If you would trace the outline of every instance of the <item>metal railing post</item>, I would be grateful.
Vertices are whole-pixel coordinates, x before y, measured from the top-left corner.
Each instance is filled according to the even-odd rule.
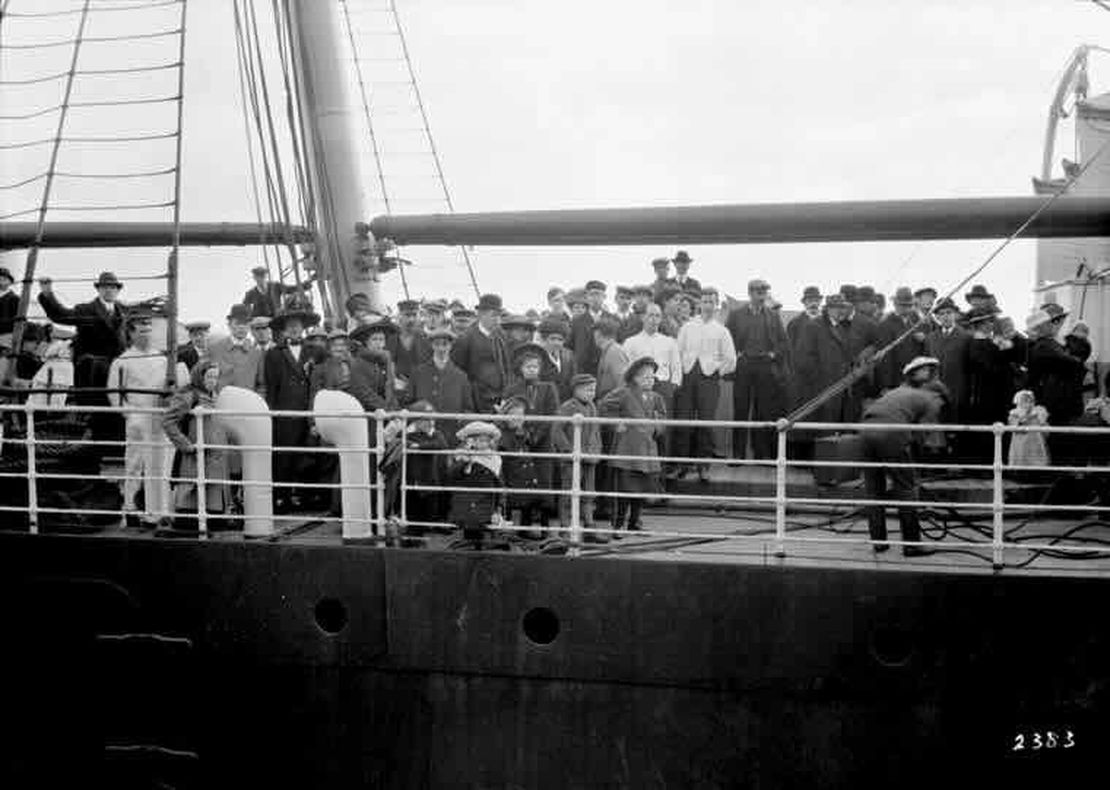
[[[407,472],[408,466],[407,449],[408,410],[401,411],[400,416],[402,422],[400,442],[401,440],[400,484],[399,488],[400,496],[399,510],[402,530],[408,527],[407,495]]]
[[[381,409],[374,413],[376,443],[374,457],[376,483],[375,488],[376,508],[377,518],[372,520],[374,536],[385,536],[385,483],[384,476],[381,471],[381,464],[384,457],[385,429],[385,413]]]
[[[203,538],[207,533],[207,480],[205,460],[205,446],[204,421],[205,409],[196,408],[194,417],[195,421],[196,437],[194,445],[197,466],[196,475],[196,493],[198,534]]]
[[[572,459],[570,497],[571,495],[570,522],[570,537],[572,545],[570,553],[574,556],[578,556],[583,538],[581,519],[581,496],[582,492],[581,483],[582,457],[582,427],[584,418],[582,414],[577,413],[573,415],[572,428]]]
[[[996,421],[992,426],[993,436],[992,486],[992,517],[993,521],[992,550],[992,565],[995,570],[1001,570],[1004,566],[1003,557],[1004,521],[1003,461],[1002,457],[1004,426]]]
[[[781,558],[786,556],[785,542],[786,536],[786,500],[787,488],[786,484],[787,458],[787,431],[789,423],[784,419],[779,419],[776,424],[777,436],[777,445],[775,465],[776,480],[775,487],[775,555]]]
[[[30,534],[38,534],[38,513],[35,428],[34,409],[32,401],[29,397],[25,407],[26,441],[26,449],[28,468],[27,476],[28,484],[28,521]]]

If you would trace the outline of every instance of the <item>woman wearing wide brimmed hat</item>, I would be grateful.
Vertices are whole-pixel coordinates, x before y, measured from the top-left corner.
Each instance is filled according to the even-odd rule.
[[[658,456],[657,438],[666,430],[660,422],[668,417],[662,397],[653,390],[655,373],[658,366],[653,358],[643,357],[632,362],[625,373],[625,385],[606,396],[599,405],[599,416],[635,420],[647,420],[653,422],[619,423],[614,427],[615,440],[610,454],[619,457],[607,463],[617,472],[616,491],[627,494],[659,494],[662,490],[661,476],[662,468]],[[624,529],[626,516],[628,530],[638,530],[642,528],[641,514],[643,501],[642,497],[622,497],[618,496],[617,505],[610,521],[615,532]]]
[[[1049,425],[1069,425],[1083,414],[1083,380],[1087,370],[1084,362],[1071,354],[1056,340],[1068,313],[1057,304],[1046,304],[1032,314],[1026,321],[1027,333],[1030,339],[1027,356],[1028,374],[1028,388],[1033,391],[1037,403],[1046,407]],[[1066,434],[1051,434],[1048,438],[1049,452],[1056,464],[1068,464],[1071,457],[1072,439]]]

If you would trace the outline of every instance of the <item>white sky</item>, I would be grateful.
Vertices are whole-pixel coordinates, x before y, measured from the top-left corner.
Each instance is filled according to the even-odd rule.
[[[1023,0],[900,2],[865,0],[788,3],[723,0],[562,0],[398,0],[416,72],[459,211],[1030,194],[1030,177],[1039,169],[1046,111],[1062,66],[1077,43],[1098,43],[1110,29],[1110,14],[1088,3]],[[185,119],[185,221],[253,220],[235,65],[231,3],[227,0],[189,0]],[[754,275],[769,279],[778,298],[792,308],[805,284],[870,283],[889,293],[898,285],[953,285],[995,245],[981,242],[736,246],[690,246],[694,276],[737,294]],[[673,248],[479,249],[474,254],[482,290],[499,291],[512,309],[539,306],[548,285],[574,286],[594,277],[626,284],[650,280],[649,260]],[[221,319],[248,286],[256,250],[183,250],[182,318]],[[40,271],[59,277],[93,275],[110,267],[124,277],[164,267],[163,250],[103,253],[44,252]],[[1031,303],[1033,243],[1015,244],[983,277],[1009,312],[1021,317]],[[410,248],[414,296],[466,296],[464,274],[456,259],[442,251]],[[169,150],[129,148],[111,154],[73,153],[81,166],[162,164]],[[29,151],[0,154],[0,183],[16,180],[42,164]],[[166,192],[116,184],[62,197],[143,200]],[[51,104],[46,91],[0,94],[0,114]],[[422,210],[402,199],[427,189],[427,182],[401,177],[391,182],[398,209]],[[349,0],[360,31],[368,32],[384,0]],[[27,139],[48,127],[0,122],[0,142]],[[165,42],[116,51],[150,61],[175,55]],[[0,195],[0,214],[34,205],[38,192]],[[128,120],[152,130],[171,118],[162,109],[126,114]],[[12,0],[12,11],[79,6],[72,0]],[[8,53],[0,61],[0,75],[21,76],[36,69]],[[426,156],[386,162],[393,173],[430,170]],[[62,38],[67,28],[58,22],[51,28],[24,28],[23,36]],[[384,37],[361,37],[363,57],[387,51]],[[58,291],[71,302],[92,295],[84,284],[65,284]],[[388,115],[389,88],[375,85],[374,102]],[[376,187],[367,182],[367,212],[381,213]],[[141,86],[151,96],[172,85],[153,77]],[[156,285],[133,283],[125,298],[156,292]],[[1108,87],[1096,55],[1092,92]],[[1071,155],[1070,126],[1058,145],[1058,155]],[[23,253],[5,256],[5,264],[22,272]],[[395,300],[401,288],[392,276],[384,289]],[[164,213],[129,213],[128,219],[159,219]],[[8,21],[4,40],[13,40],[16,22]]]

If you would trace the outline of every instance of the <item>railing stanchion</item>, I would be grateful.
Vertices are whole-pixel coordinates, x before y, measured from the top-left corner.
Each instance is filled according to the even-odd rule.
[[[996,421],[992,426],[993,432],[992,491],[992,509],[993,525],[992,548],[992,565],[995,570],[1001,570],[1004,566],[1003,554],[1004,524],[1003,455],[1003,444],[1004,426]]]
[[[196,507],[198,531],[199,536],[203,538],[207,533],[207,479],[205,457],[205,409],[197,408],[194,413],[196,436],[194,446],[197,470],[196,485]]]
[[[34,409],[32,401],[29,397],[25,405],[26,449],[28,468],[27,478],[28,482],[28,518],[29,530],[31,534],[38,534],[38,513],[36,451],[35,424]]]
[[[776,474],[775,503],[775,530],[776,556],[781,558],[786,556],[785,542],[786,536],[786,499],[787,489],[786,485],[787,457],[787,434],[788,422],[784,419],[779,419],[777,423],[777,445],[775,467]]]
[[[375,489],[376,509],[376,519],[372,519],[373,529],[373,534],[380,537],[385,535],[385,483],[384,476],[381,471],[381,466],[384,456],[385,432],[385,412],[380,409],[374,413],[375,425],[375,447],[373,456],[375,468],[374,477],[376,481]]]
[[[581,518],[581,506],[582,434],[583,414],[577,413],[573,415],[572,428],[572,454],[570,494],[571,498],[570,519],[570,537],[572,545],[570,551],[571,556],[578,556],[583,538]]]
[[[408,524],[407,495],[407,473],[408,469],[407,446],[408,410],[402,410],[400,417],[402,421],[400,438],[401,446],[400,480],[399,489],[400,501],[399,505],[401,528],[406,531]]]

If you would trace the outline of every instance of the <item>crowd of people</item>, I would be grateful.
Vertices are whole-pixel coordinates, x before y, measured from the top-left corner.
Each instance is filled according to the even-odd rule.
[[[310,303],[311,280],[294,286],[271,282],[264,266],[253,269],[254,285],[227,310],[227,336],[211,341],[208,322],[187,322],[188,342],[177,349],[176,371],[151,349],[152,312],[122,305],[122,281],[106,271],[93,283],[97,298],[68,308],[58,301],[49,280],[40,280],[39,302],[52,322],[76,327],[71,349],[76,404],[152,405],[168,377],[178,388],[162,418],[127,419],[124,435],[139,445],[161,430],[176,448],[175,477],[189,477],[196,438],[190,411],[229,385],[256,391],[274,411],[310,411],[316,392],[326,389],[346,391],[367,411],[497,414],[500,418],[463,423],[428,417],[388,426],[380,474],[397,483],[399,446],[432,453],[411,455],[406,469],[411,483],[472,489],[462,494],[410,492],[406,519],[418,529],[445,523],[462,529],[465,539],[478,542],[500,518],[530,529],[533,538],[569,526],[570,497],[541,492],[579,490],[598,493],[581,499],[580,519],[596,542],[642,527],[642,503],[664,491],[664,481],[694,476],[706,482],[711,458],[774,458],[775,428],[734,428],[729,435],[699,421],[777,421],[803,406],[806,422],[929,421],[957,424],[1088,424],[1098,412],[1084,406],[1099,389],[1090,382],[1088,329],[1055,303],[1041,305],[1018,330],[983,284],[973,286],[960,305],[929,287],[896,289],[889,299],[869,285],[844,285],[825,295],[816,285],[804,288],[798,312],[782,308],[764,279],[748,281],[746,299],[739,302],[690,276],[692,256],[681,251],[652,261],[651,283],[613,287],[594,279],[577,288],[550,287],[544,303],[519,314],[508,312],[498,294],[483,294],[474,307],[445,299],[403,300],[393,312],[379,310],[362,294],[349,298],[344,319],[325,323]],[[338,506],[338,498],[301,485],[336,479],[335,455],[296,449],[321,444],[308,417],[273,417],[275,506],[278,513]],[[1043,447],[1022,439],[1007,449],[1020,460],[1075,462],[1083,449],[1066,436],[1052,436]],[[970,463],[990,463],[994,446],[990,434],[953,434],[941,452]],[[211,513],[231,512],[236,498],[217,486],[205,493],[183,484],[174,493],[176,511],[188,514],[202,494]],[[160,508],[151,489],[139,507],[137,482],[125,487],[125,507],[133,523],[151,523]],[[19,319],[11,310],[12,273],[0,268],[0,347]],[[238,472],[234,454],[208,452],[208,479],[226,479]],[[792,432],[791,457],[810,459],[826,432]],[[127,468],[134,477],[162,474],[150,453],[128,449]],[[34,381],[34,357],[48,347],[29,344],[19,359],[19,375]],[[584,454],[576,482],[570,462],[544,456],[576,449]],[[112,419],[99,414],[89,427],[94,439],[112,435]],[[925,383],[937,401],[927,409],[907,408]],[[871,457],[891,460],[895,453],[888,439],[865,447]],[[616,424],[572,426],[574,416],[616,418]],[[895,478],[895,495],[905,497],[915,481]],[[566,422],[526,422],[528,415],[567,417]],[[488,490],[504,487],[542,493],[501,495]],[[395,484],[387,506],[395,514],[401,506]],[[664,427],[665,418],[696,422],[689,426]],[[880,495],[886,483],[871,476],[869,485]],[[897,453],[913,450],[899,438]],[[731,381],[730,403],[721,396]]]

